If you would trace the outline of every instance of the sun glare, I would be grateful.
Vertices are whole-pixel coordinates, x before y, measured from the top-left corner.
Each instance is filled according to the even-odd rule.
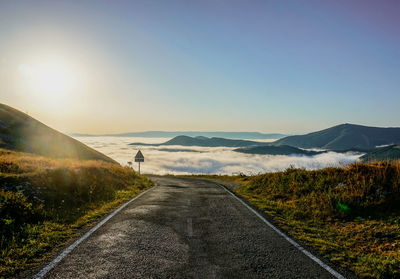
[[[77,70],[67,63],[59,61],[47,61],[49,62],[44,62],[28,64],[21,64],[19,67],[19,71],[23,78],[24,87],[35,93],[48,95],[57,94],[63,94],[70,93],[79,89],[80,83],[80,76]]]

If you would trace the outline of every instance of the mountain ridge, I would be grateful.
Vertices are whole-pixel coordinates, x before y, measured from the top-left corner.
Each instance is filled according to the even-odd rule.
[[[389,161],[396,160],[400,159],[400,145],[398,144],[394,144],[396,145],[391,145],[377,148],[374,150],[360,157],[360,160],[364,162],[385,161]]]
[[[231,139],[212,137],[214,138],[209,138],[201,136],[195,137],[181,135],[173,138],[163,143],[157,144],[149,144],[137,142],[135,143],[131,143],[128,145],[157,146],[164,146],[173,145],[188,146],[211,147],[242,147],[257,146],[266,145],[267,143],[251,141],[247,140]]]
[[[315,151],[305,150],[298,148],[286,145],[274,146],[268,145],[270,146],[265,146],[247,147],[235,149],[233,151],[241,153],[251,154],[264,155],[304,155],[311,156],[326,153],[326,151]]]
[[[392,144],[400,142],[400,128],[396,127],[392,127],[386,128],[365,126],[347,123],[335,126],[322,130],[302,135],[289,136],[278,140],[272,143],[272,145],[287,145],[299,148],[319,148],[329,150],[338,150],[336,151],[351,149],[360,149],[371,150],[380,145]]]
[[[61,133],[26,114],[16,109],[4,104],[0,104],[0,148],[9,149],[24,152],[32,153],[43,156],[57,158],[67,158],[83,160],[100,160],[117,164],[117,162],[105,155],[68,136]]]
[[[171,138],[182,135],[187,136],[194,137],[198,136],[211,137],[217,137],[235,139],[278,139],[284,137],[288,135],[277,133],[271,133],[249,132],[229,132],[217,131],[213,132],[205,131],[207,132],[195,131],[147,131],[143,132],[135,132],[112,134],[95,134],[73,133],[69,135],[76,137],[84,137],[82,136],[91,137],[101,136],[130,137],[136,137],[159,138]]]

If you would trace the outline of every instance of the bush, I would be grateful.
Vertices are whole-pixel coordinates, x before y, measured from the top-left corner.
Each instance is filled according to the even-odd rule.
[[[7,240],[13,237],[19,236],[23,235],[28,224],[34,224],[39,222],[43,218],[42,211],[42,206],[35,206],[31,203],[27,201],[27,199],[22,192],[18,192],[6,191],[2,189],[0,191],[0,217],[1,215],[0,223],[1,247],[5,244]]]
[[[0,149],[0,221],[0,278],[8,278],[16,275],[18,271],[46,258],[51,250],[67,241],[78,229],[84,226],[89,222],[94,222],[109,211],[153,185],[149,179],[139,175],[133,169],[115,164],[98,161],[82,161],[66,159],[52,159],[30,154],[8,151]]]
[[[9,151],[0,150],[0,181],[2,188],[0,194],[0,232],[6,239],[24,232],[24,227],[28,224],[35,224],[39,221],[43,220],[67,224],[74,222],[88,211],[116,198],[118,191],[129,189],[136,189],[141,190],[151,186],[151,181],[137,174],[133,169],[115,164],[99,161],[82,161],[67,159],[52,159],[34,155]]]

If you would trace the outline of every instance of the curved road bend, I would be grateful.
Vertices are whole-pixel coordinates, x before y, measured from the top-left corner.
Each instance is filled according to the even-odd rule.
[[[186,178],[155,177],[158,186],[137,199],[112,218],[77,247],[53,269],[44,278],[333,278],[333,276],[276,233],[246,207],[219,186],[211,182]]]

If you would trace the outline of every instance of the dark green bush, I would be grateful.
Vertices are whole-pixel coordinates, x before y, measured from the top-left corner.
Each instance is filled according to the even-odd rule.
[[[12,237],[18,235],[22,235],[25,233],[25,229],[28,224],[34,224],[39,222],[43,218],[42,211],[42,206],[38,205],[34,205],[30,202],[28,202],[26,197],[20,192],[6,191],[2,189],[0,191],[0,224],[1,244]]]

